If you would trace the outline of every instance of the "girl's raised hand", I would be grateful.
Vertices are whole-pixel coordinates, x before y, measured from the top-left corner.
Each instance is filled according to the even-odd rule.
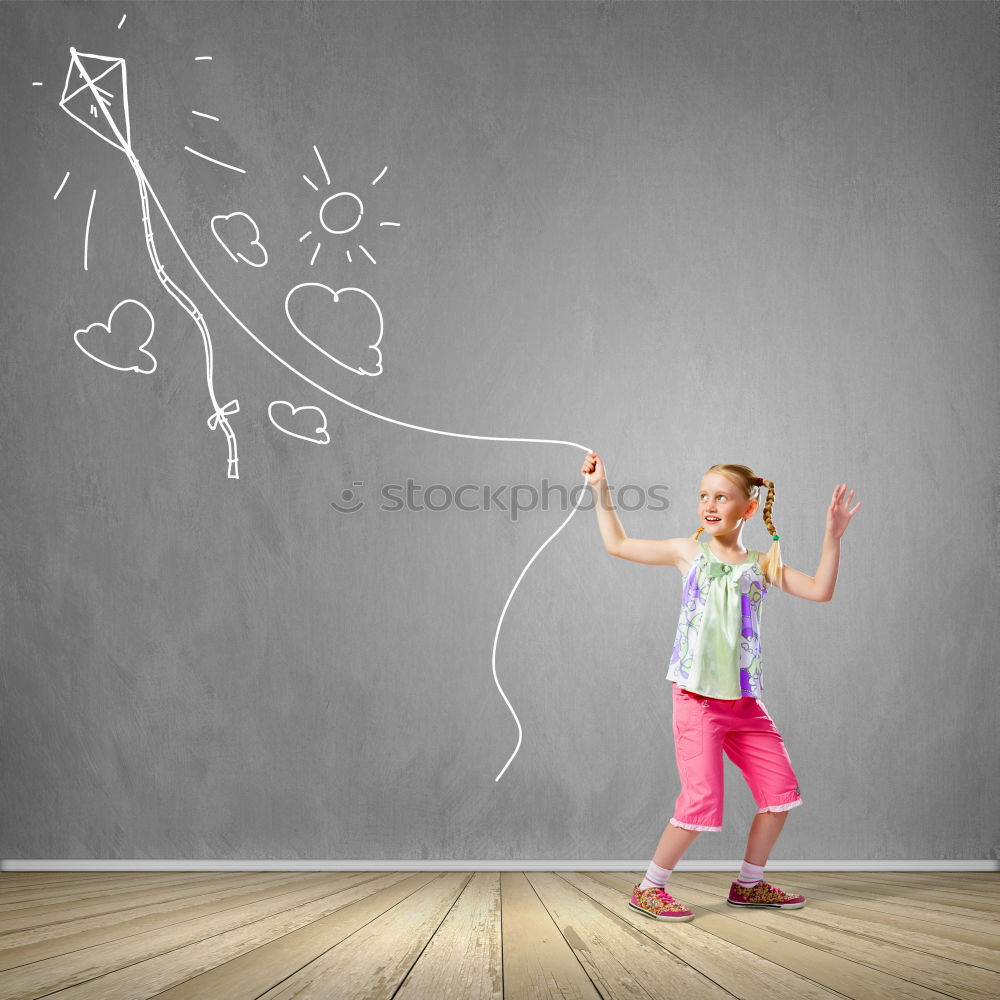
[[[599,456],[593,452],[589,452],[586,457],[581,468],[581,474],[588,476],[588,484],[595,486],[606,478],[606,471],[603,463]]]
[[[827,513],[826,533],[833,538],[840,538],[843,534],[852,517],[862,505],[860,501],[850,511],[847,507],[854,495],[853,488],[845,498],[845,492],[848,484],[844,483],[837,486],[834,491],[830,506]]]

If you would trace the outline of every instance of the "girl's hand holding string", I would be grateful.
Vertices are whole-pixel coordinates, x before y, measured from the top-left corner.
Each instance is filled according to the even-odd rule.
[[[845,498],[844,494],[847,488],[847,483],[836,486],[827,514],[826,532],[831,538],[838,539],[843,535],[852,517],[862,505],[860,501],[849,511],[848,505],[855,494],[853,488]]]
[[[586,457],[581,468],[581,473],[588,477],[587,483],[592,486],[596,486],[602,481],[606,480],[606,470],[604,464],[598,455],[593,452],[589,452]]]

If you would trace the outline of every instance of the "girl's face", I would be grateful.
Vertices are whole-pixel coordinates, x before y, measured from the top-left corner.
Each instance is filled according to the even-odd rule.
[[[703,478],[699,496],[699,516],[701,525],[713,536],[724,535],[738,528],[753,515],[757,506],[757,500],[747,500],[736,485],[726,477],[718,473],[710,473]]]

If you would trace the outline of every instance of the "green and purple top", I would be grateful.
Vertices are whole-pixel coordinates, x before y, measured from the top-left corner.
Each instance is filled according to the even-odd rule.
[[[699,542],[701,552],[692,563],[684,583],[677,633],[666,679],[675,682],[685,689],[711,698],[734,700],[743,697],[762,698],[762,666],[760,642],[761,603],[768,590],[759,562],[760,553],[749,549],[747,560],[735,566],[714,556],[706,542]]]

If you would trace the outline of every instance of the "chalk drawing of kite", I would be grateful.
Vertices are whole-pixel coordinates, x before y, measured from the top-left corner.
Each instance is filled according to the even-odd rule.
[[[266,266],[268,259],[268,254],[260,239],[259,229],[254,219],[246,213],[238,211],[225,215],[215,215],[211,221],[211,229],[216,239],[234,262],[238,260],[257,268]],[[249,258],[243,253],[242,248],[250,250],[254,259]]]
[[[312,405],[303,405],[296,407],[286,400],[273,400],[268,407],[268,415],[272,425],[285,434],[313,443],[326,445],[330,443],[330,437],[327,428],[327,420],[325,412],[319,407]],[[315,428],[310,435],[299,433],[290,429],[287,425],[294,423],[293,419],[297,413],[304,413],[298,422],[303,428],[315,422]]]
[[[109,368],[119,371],[152,374],[157,367],[157,359],[146,347],[152,338],[155,326],[153,316],[144,304],[134,299],[125,299],[118,303],[110,313],[106,323],[96,322],[74,332],[74,341],[81,351],[93,360]],[[107,359],[109,355],[120,361],[129,361],[137,351],[148,359],[147,366],[140,367],[137,363],[119,364]],[[124,310],[115,324],[115,318],[120,310]]]
[[[201,333],[205,350],[207,384],[213,412],[207,421],[210,429],[222,428],[228,441],[228,478],[238,479],[238,462],[237,441],[227,417],[239,411],[239,403],[235,399],[223,406],[219,406],[214,387],[214,364],[212,340],[205,318],[190,296],[182,290],[166,272],[157,253],[150,214],[150,201],[154,202],[171,232],[176,236],[131,147],[125,59],[80,53],[70,47],[70,63],[59,105],[64,111],[96,135],[125,154],[135,175],[139,190],[147,251],[159,282],[192,319]]]
[[[367,292],[360,288],[350,287],[334,290],[321,283],[313,282],[305,282],[295,286],[287,293],[285,301],[285,312],[290,324],[304,340],[331,360],[352,372],[364,375],[376,376],[382,373],[382,354],[377,345],[381,342],[384,329],[382,312],[376,300]],[[300,325],[308,325],[302,314],[305,310],[301,301],[311,296],[319,298],[321,316],[328,322],[328,317],[333,315],[333,305],[340,302],[340,296],[346,293],[354,293],[368,300],[374,308],[378,322],[378,335],[367,347],[377,355],[375,370],[369,370],[347,364],[328,351],[309,336]],[[307,292],[306,289],[318,289],[322,292]],[[348,301],[356,301],[353,295],[348,295]],[[327,295],[332,296],[332,305],[327,298]],[[293,318],[293,311],[299,319]],[[292,305],[293,296],[297,301]]]
[[[192,318],[201,333],[205,347],[208,388],[214,411],[208,422],[210,429],[223,428],[229,445],[228,478],[238,478],[236,439],[228,421],[229,416],[239,411],[238,400],[219,407],[214,391],[212,342],[204,317],[193,301],[167,274],[157,255],[150,217],[150,206],[154,205],[182,255],[205,289],[238,327],[274,359],[316,390],[361,413],[398,426],[438,435],[487,441],[564,445],[588,453],[592,448],[568,440],[479,435],[436,429],[410,423],[369,410],[335,393],[299,370],[258,337],[233,311],[199,270],[178,235],[131,148],[124,59],[81,53],[71,46],[69,68],[60,106],[74,119],[126,155],[138,182],[148,254],[161,284]],[[491,656],[494,682],[517,723],[518,737],[514,750],[494,780],[499,781],[519,750],[522,740],[521,724],[497,677],[496,655],[500,632],[507,610],[522,579],[541,552],[563,529],[579,508],[586,494],[584,489],[574,507],[559,526],[537,550],[522,570],[506,599],[495,630]]]

